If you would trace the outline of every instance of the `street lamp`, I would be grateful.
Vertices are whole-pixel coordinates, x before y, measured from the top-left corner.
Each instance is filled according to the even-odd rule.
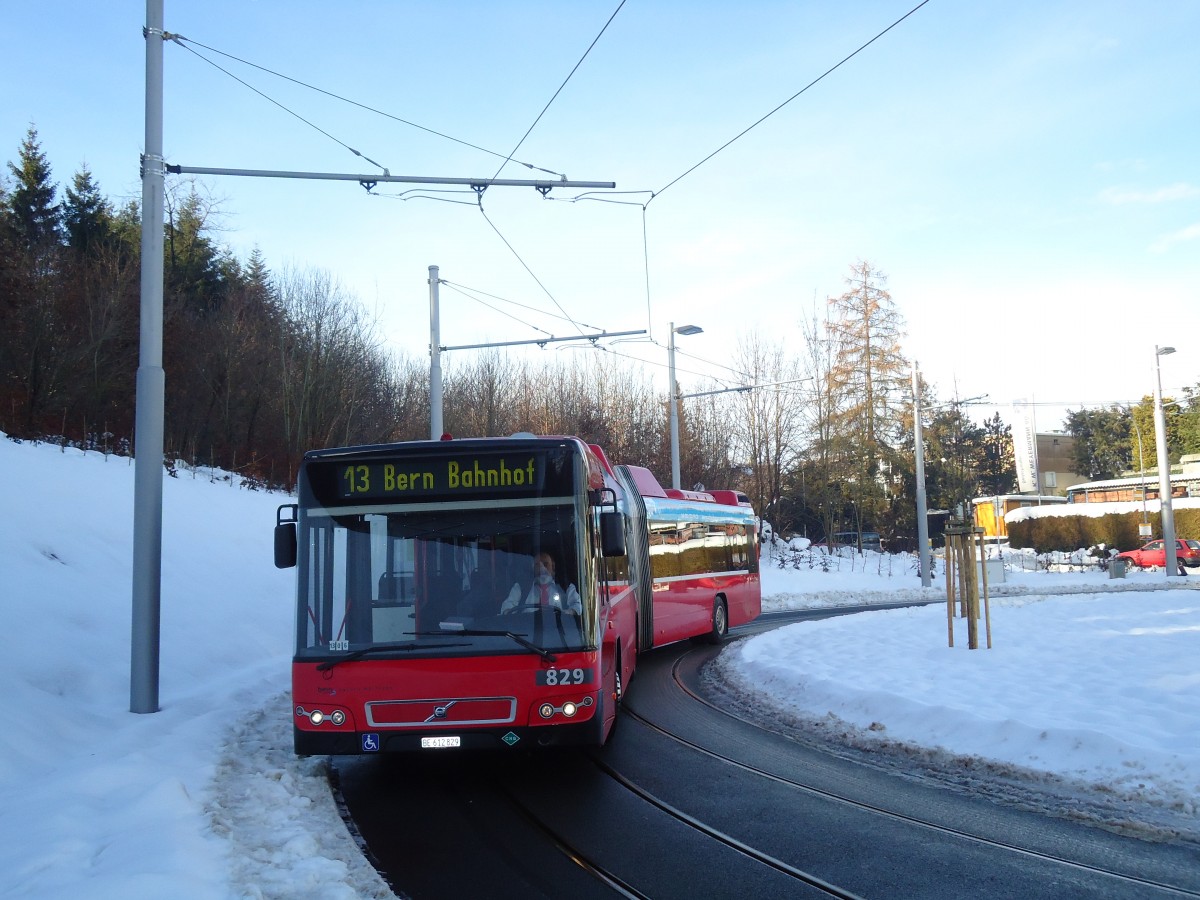
[[[1155,427],[1160,484],[1160,497],[1162,532],[1165,552],[1166,576],[1178,575],[1178,565],[1172,503],[1171,484],[1171,473],[1168,453],[1164,410],[1162,396],[1160,358],[1175,352],[1175,347],[1155,347],[1156,381],[1154,403]]]
[[[669,358],[669,384],[670,440],[672,475],[672,486],[675,490],[680,488],[680,471],[678,421],[678,390],[675,374],[675,334],[690,335],[702,333],[703,329],[695,325],[684,325],[677,328],[671,322],[668,348]]]

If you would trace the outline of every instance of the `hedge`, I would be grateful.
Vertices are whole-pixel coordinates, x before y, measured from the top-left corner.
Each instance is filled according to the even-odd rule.
[[[1062,506],[1054,508],[1054,514],[1029,518],[1007,524],[1009,543],[1013,548],[1031,548],[1039,553],[1056,551],[1071,552],[1078,549],[1101,545],[1120,551],[1135,549],[1147,541],[1138,535],[1143,514],[1140,510],[1120,513],[1109,513],[1098,516],[1064,512]],[[1200,507],[1173,508],[1176,538],[1200,539]],[[1160,512],[1154,511],[1147,516],[1154,537],[1160,537],[1162,533]]]

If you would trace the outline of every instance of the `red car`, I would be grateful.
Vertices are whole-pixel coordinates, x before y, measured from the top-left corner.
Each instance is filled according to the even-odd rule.
[[[1157,566],[1165,568],[1166,560],[1165,542],[1160,539],[1152,541],[1137,549],[1120,553],[1116,558],[1126,560],[1133,565],[1141,567]],[[1179,539],[1176,542],[1176,554],[1178,562],[1184,566],[1191,568],[1200,566],[1200,541]]]

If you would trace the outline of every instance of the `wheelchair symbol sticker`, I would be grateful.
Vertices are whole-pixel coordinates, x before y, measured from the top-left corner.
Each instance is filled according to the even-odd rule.
[[[380,748],[379,737],[378,733],[364,733],[361,737],[361,741],[362,751],[366,753],[378,752]]]

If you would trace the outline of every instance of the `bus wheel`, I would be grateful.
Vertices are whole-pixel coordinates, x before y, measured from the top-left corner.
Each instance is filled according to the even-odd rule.
[[[728,618],[726,605],[723,598],[719,597],[714,600],[711,623],[713,628],[706,637],[709,643],[718,644],[724,640],[728,633]]]

